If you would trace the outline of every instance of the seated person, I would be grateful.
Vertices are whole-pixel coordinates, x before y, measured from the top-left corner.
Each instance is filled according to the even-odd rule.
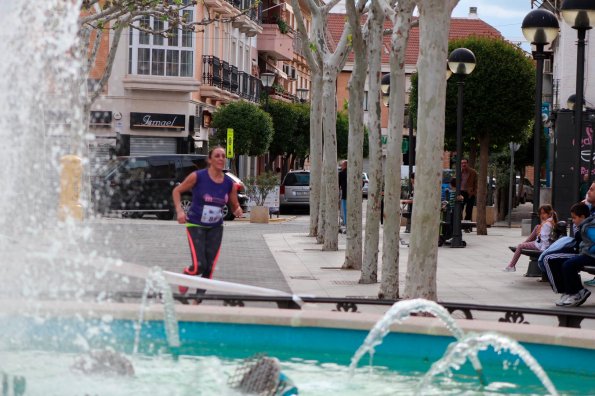
[[[587,300],[591,293],[588,289],[584,288],[581,279],[579,272],[587,265],[591,266],[595,265],[595,216],[592,215],[579,222],[579,229],[575,236],[576,241],[579,242],[578,249],[578,254],[565,260],[561,266],[560,272],[558,277],[554,276],[552,278],[556,284],[556,289],[563,294],[559,301],[555,303],[557,306],[574,307],[582,305]]]
[[[590,211],[588,206],[581,202],[572,206],[570,210],[574,229],[575,227],[574,237],[567,237],[561,238],[543,253],[540,257],[540,267],[546,274],[554,292],[562,295],[556,305],[561,306],[564,301],[570,296],[565,291],[565,286],[562,271],[562,267],[565,261],[571,258],[578,256],[578,249],[581,239],[580,227],[585,221],[589,217]]]
[[[516,264],[520,258],[522,249],[527,249],[543,251],[548,248],[553,241],[553,236],[557,220],[557,216],[551,205],[542,205],[538,211],[541,223],[536,226],[530,236],[522,243],[517,246],[512,259],[509,264],[505,267],[503,271],[508,272],[512,272],[516,271]]]

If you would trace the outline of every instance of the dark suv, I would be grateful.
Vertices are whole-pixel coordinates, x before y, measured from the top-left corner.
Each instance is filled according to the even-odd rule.
[[[93,181],[93,194],[97,211],[101,213],[107,213],[113,211],[119,211],[133,217],[141,217],[145,214],[155,214],[159,219],[168,220],[175,218],[175,210],[172,199],[172,189],[179,184],[192,172],[207,167],[207,156],[194,154],[172,154],[170,155],[157,155],[120,157],[114,160],[105,172]],[[186,211],[190,206],[192,197],[189,192],[182,195],[182,206]],[[246,208],[248,200],[246,196],[239,193],[240,205]],[[229,211],[224,211],[227,219],[234,217]]]

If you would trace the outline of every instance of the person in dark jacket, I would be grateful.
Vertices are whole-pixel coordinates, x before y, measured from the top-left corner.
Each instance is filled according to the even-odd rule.
[[[342,225],[346,227],[347,211],[347,164],[349,163],[345,159],[341,164],[341,169],[338,175],[338,181],[341,197],[341,207]]]

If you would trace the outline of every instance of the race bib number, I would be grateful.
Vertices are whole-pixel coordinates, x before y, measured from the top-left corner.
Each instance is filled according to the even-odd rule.
[[[208,224],[217,223],[222,220],[222,208],[217,206],[208,205],[204,205],[201,218],[201,222],[204,224]]]

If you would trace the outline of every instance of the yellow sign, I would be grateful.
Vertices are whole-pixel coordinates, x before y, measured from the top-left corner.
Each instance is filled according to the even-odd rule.
[[[234,156],[233,143],[234,134],[234,130],[232,128],[228,128],[227,131],[227,144],[226,157],[229,158],[233,158]]]

